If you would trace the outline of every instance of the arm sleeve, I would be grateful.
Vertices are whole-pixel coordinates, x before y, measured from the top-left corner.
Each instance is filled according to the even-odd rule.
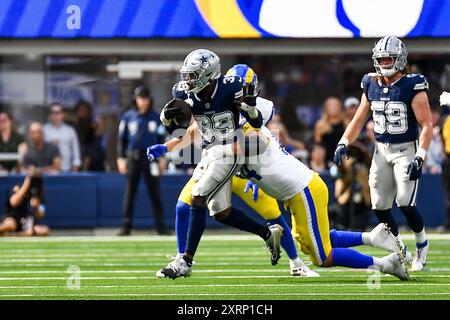
[[[124,116],[122,118],[119,124],[119,128],[117,146],[117,153],[119,157],[125,158],[126,156],[126,150],[128,146],[128,135],[127,122]]]

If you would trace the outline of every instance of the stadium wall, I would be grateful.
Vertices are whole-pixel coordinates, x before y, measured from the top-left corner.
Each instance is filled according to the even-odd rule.
[[[75,175],[68,175],[48,176],[44,177],[47,215],[42,222],[53,228],[82,228],[115,227],[120,226],[122,219],[122,204],[124,192],[125,180],[123,175],[107,173],[99,174],[84,173]],[[418,198],[418,206],[423,214],[425,224],[430,227],[440,226],[444,220],[444,197],[442,187],[442,177],[438,175],[429,175],[425,174],[421,179]],[[167,225],[174,228],[175,213],[174,209],[177,201],[177,197],[189,177],[185,175],[167,175],[161,177],[161,191]],[[141,181],[135,207],[134,224],[135,228],[153,228],[153,217],[143,182]],[[23,176],[13,175],[0,177],[0,203],[5,204],[8,192],[13,185],[22,182]],[[238,198],[234,195],[233,202],[238,208],[247,212],[252,211]],[[330,176],[323,176],[330,190],[330,194],[333,194],[333,182]],[[393,213],[403,225],[405,220],[397,208]],[[224,226],[208,218],[208,227],[219,227]],[[255,214],[251,213],[253,217],[261,218]],[[375,224],[374,216],[371,221]]]

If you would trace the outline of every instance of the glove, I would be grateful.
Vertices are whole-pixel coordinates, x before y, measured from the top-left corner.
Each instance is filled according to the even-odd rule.
[[[344,144],[338,144],[335,151],[333,160],[334,162],[338,167],[342,165],[342,157],[345,156],[347,160],[348,159],[349,159],[348,151],[346,145]]]
[[[440,104],[441,106],[448,105],[450,106],[450,92],[448,92],[444,91],[440,96],[439,101],[440,99]]]
[[[424,160],[421,157],[417,156],[416,156],[412,162],[408,165],[407,172],[408,177],[409,175],[409,180],[411,181],[419,179],[422,173],[422,168]]]
[[[243,100],[243,102],[249,106],[256,106],[256,100],[259,95],[260,95],[261,91],[262,90],[258,90],[258,91],[255,95],[254,90],[251,90],[250,92],[250,88],[246,90],[245,89]]]
[[[244,193],[247,193],[249,189],[252,189],[253,193],[253,201],[257,202],[259,193],[259,188],[257,184],[254,183],[250,180],[248,180],[244,190]]]
[[[245,94],[243,98],[243,102],[242,102],[240,107],[242,111],[247,112],[252,119],[256,118],[258,116],[258,112],[256,108],[256,100],[259,95],[261,91],[260,90],[255,94]]]
[[[154,145],[147,148],[147,156],[149,161],[152,161],[157,159],[164,155],[164,154],[168,152],[167,147],[163,144],[156,144],[158,145]]]

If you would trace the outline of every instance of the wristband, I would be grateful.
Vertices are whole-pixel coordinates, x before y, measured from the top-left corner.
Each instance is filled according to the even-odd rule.
[[[349,141],[346,137],[342,137],[338,143],[339,144],[343,144],[347,147],[349,145]]]
[[[415,155],[417,157],[421,157],[419,158],[425,159],[427,152],[427,150],[423,148],[419,147]]]

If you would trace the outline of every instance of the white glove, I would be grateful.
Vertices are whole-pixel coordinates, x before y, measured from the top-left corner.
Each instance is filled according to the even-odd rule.
[[[450,106],[450,92],[448,92],[444,91],[440,96],[440,104],[441,106],[448,105]]]

